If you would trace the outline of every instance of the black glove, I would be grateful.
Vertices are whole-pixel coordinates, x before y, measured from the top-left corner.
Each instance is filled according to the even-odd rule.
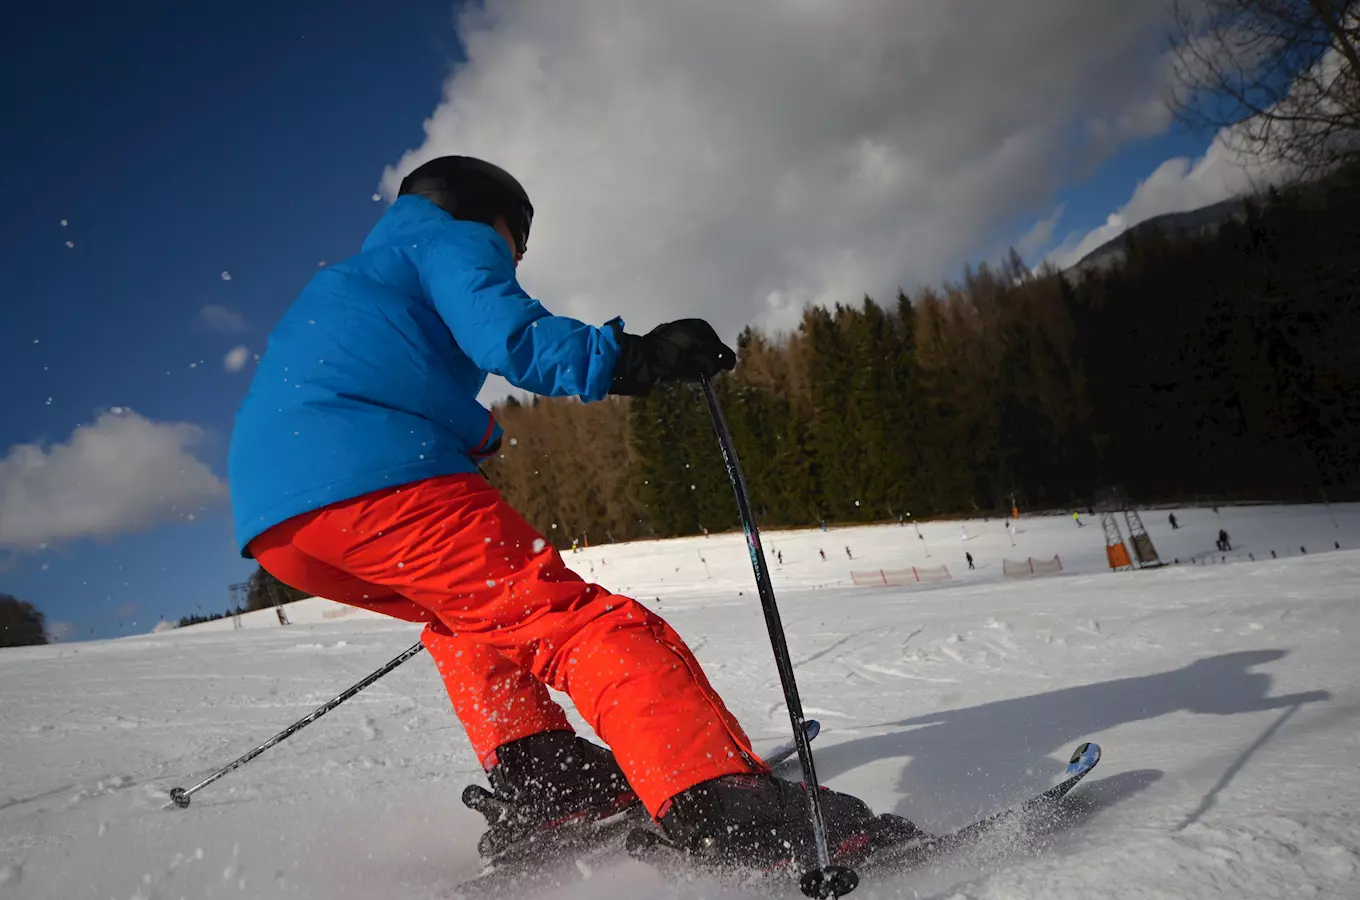
[[[734,369],[736,360],[735,353],[721,341],[712,327],[702,319],[684,319],[660,325],[643,337],[624,333],[621,324],[617,319],[607,323],[614,329],[620,344],[620,351],[614,371],[610,394],[645,396],[660,382],[677,380],[694,381]]]

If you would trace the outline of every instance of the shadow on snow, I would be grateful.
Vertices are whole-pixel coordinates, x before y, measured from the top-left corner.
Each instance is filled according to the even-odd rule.
[[[902,797],[895,812],[919,822],[929,830],[948,830],[1044,790],[1056,781],[1074,744],[1085,739],[1100,741],[1103,733],[1117,726],[1180,712],[1218,716],[1296,708],[1303,704],[1331,699],[1327,691],[1314,691],[1270,698],[1271,675],[1248,670],[1286,656],[1285,650],[1255,650],[1212,656],[1171,671],[1094,683],[964,708],[935,712],[877,726],[897,730],[826,746],[816,753],[818,773],[824,781],[878,760],[908,757],[895,787]],[[1120,758],[1117,744],[1105,747],[1107,763]],[[1158,771],[1132,790],[1141,790],[1161,776]]]

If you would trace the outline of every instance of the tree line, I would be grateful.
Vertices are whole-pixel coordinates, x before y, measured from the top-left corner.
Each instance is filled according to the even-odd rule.
[[[715,382],[763,523],[784,526],[1007,511],[1011,508],[1086,507],[1104,486],[1120,485],[1139,502],[1197,497],[1311,500],[1353,497],[1360,472],[1360,253],[1360,169],[1351,167],[1320,181],[1250,198],[1241,214],[1204,233],[1172,239],[1154,230],[1131,237],[1122,261],[1079,274],[1032,270],[1013,252],[999,264],[970,270],[955,282],[879,301],[808,308],[792,333],[771,334],[749,327],[738,338],[738,367]],[[489,478],[557,546],[735,528],[736,513],[705,405],[692,386],[661,387],[648,397],[591,403],[545,398],[497,407],[507,444],[484,468]]]
[[[46,628],[45,615],[30,603],[8,594],[0,594],[0,648],[48,644],[49,640]]]

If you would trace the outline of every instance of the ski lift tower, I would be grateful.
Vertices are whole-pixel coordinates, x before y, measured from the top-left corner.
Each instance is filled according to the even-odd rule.
[[[238,630],[242,628],[241,615],[248,592],[249,582],[242,582],[229,585],[229,591],[234,629]]]
[[[1137,511],[1128,500],[1121,486],[1102,489],[1097,495],[1097,508],[1100,514],[1105,540],[1107,559],[1112,570],[1130,570],[1134,568],[1150,568],[1164,566]],[[1131,556],[1119,523],[1119,517],[1121,513],[1133,548]]]
[[[1123,512],[1133,548],[1133,552],[1139,568],[1154,568],[1164,566],[1164,562],[1160,560],[1159,556],[1148,533],[1142,523],[1138,511],[1128,504]]]
[[[1105,549],[1109,566],[1114,571],[1132,570],[1133,564],[1115,513],[1119,505],[1119,488],[1109,488],[1097,492],[1097,505],[1104,534]]]

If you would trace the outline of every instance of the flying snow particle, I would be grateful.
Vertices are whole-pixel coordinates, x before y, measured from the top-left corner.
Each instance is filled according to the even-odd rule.
[[[381,200],[381,195],[378,193],[374,193],[371,198],[373,202],[377,202]]]
[[[534,553],[538,553],[542,552],[546,545],[546,541],[541,538],[536,538],[533,542],[532,546]]]
[[[60,222],[61,227],[67,227],[68,225],[68,220],[66,219],[61,219]]]
[[[221,273],[221,280],[226,281],[231,281],[232,277],[229,271],[223,270]]]
[[[120,415],[128,411],[128,407],[115,406],[110,408],[109,412],[114,415]]]
[[[53,404],[53,399],[52,397],[48,397],[45,402],[45,405],[49,406]]]
[[[317,267],[320,268],[325,267],[327,263],[326,262],[325,260],[321,260],[317,262]]]
[[[68,248],[74,248],[74,244],[72,240],[67,240],[64,245]]]
[[[40,339],[34,339],[33,342],[34,345],[36,345],[40,343]]]
[[[226,354],[223,360],[223,365],[226,371],[234,373],[241,371],[249,360],[251,354],[248,348],[244,344],[234,348]]]
[[[517,438],[512,437],[509,441],[509,445],[512,446],[517,446],[518,440],[517,442]]]
[[[199,363],[195,362],[190,364],[189,363],[189,368],[192,369],[196,369]]]
[[[495,587],[496,583],[494,579],[486,579],[486,583],[488,587]]]

